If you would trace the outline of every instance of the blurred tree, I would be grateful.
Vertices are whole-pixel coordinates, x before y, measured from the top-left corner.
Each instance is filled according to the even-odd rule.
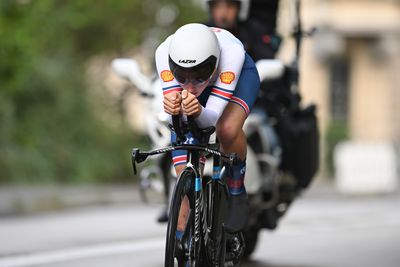
[[[155,14],[160,6],[171,4],[171,1],[154,0],[105,0],[101,1],[87,0],[43,0],[39,1],[21,0],[0,0],[0,182],[69,182],[120,181],[130,177],[129,148],[139,140],[131,137],[135,135],[122,123],[109,125],[100,120],[93,110],[93,101],[88,100],[88,88],[85,73],[85,64],[93,55],[121,53],[140,43],[147,30],[155,25]],[[172,25],[165,25],[172,29],[178,25],[203,14],[187,1],[172,1],[180,12]]]

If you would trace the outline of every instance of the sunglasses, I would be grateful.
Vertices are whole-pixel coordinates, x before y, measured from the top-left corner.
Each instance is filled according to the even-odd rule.
[[[216,63],[217,59],[213,56],[211,56],[202,63],[198,65],[193,67],[187,68],[180,66],[174,62],[170,57],[169,62],[170,68],[175,78],[180,84],[184,85],[190,83],[194,85],[204,84],[206,82],[210,80],[213,74],[216,67]]]
[[[206,74],[199,73],[179,72],[175,71],[177,72],[173,73],[173,74],[175,78],[179,83],[184,85],[190,83],[194,85],[202,84],[210,80],[211,76],[213,76],[208,73]]]

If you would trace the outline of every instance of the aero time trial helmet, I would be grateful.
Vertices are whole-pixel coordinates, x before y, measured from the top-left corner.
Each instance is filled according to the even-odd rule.
[[[184,89],[190,83],[195,86],[198,93],[202,92],[208,84],[218,65],[220,54],[220,49],[216,35],[212,30],[203,24],[191,23],[192,24],[187,24],[179,28],[172,37],[169,49],[169,66],[176,80],[181,84]]]

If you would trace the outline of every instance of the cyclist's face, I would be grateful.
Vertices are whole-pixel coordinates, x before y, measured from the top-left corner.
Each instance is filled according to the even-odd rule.
[[[175,73],[175,78],[181,86],[183,88],[193,94],[197,97],[202,93],[209,83],[212,77],[212,74],[210,75],[209,71],[205,72],[197,71],[197,72],[190,70],[183,70],[181,69],[180,71]]]
[[[215,26],[226,29],[230,29],[235,27],[236,25],[238,15],[239,11],[239,7],[237,4],[230,2],[220,1],[216,1],[218,2],[213,2],[211,6],[211,14],[214,21],[216,25]]]
[[[190,81],[184,84],[181,84],[182,88],[186,90],[197,97],[200,96],[200,95],[208,85],[209,84],[209,80],[206,81],[202,83],[198,83],[192,82]]]

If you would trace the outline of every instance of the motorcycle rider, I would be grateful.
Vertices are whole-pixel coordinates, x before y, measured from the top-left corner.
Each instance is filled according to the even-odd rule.
[[[247,146],[246,137],[242,129],[244,123],[255,101],[260,85],[258,73],[254,63],[250,56],[246,53],[241,42],[227,31],[219,28],[210,28],[202,24],[192,23],[183,26],[170,36],[158,47],[155,55],[157,70],[163,89],[164,99],[163,103],[165,112],[171,115],[181,114],[194,117],[199,127],[215,126],[222,151],[226,153],[237,153],[241,162],[231,168],[227,166],[227,182],[230,194],[229,207],[226,224],[227,229],[236,232],[241,230],[245,225],[248,213],[247,195],[244,185],[244,179],[246,168],[246,150]],[[186,162],[186,151],[173,151],[173,162],[178,176],[182,171]],[[187,199],[182,204],[180,217],[178,221],[178,230],[184,230],[189,205]],[[172,133],[172,141],[176,137]]]
[[[278,10],[279,0],[206,0],[209,16],[208,26],[213,26],[223,28],[229,31],[237,37],[244,45],[246,52],[256,61],[263,59],[274,59],[282,40],[276,31],[276,23]],[[276,210],[271,208],[264,211],[264,224],[271,229],[276,228],[278,217]],[[261,80],[261,90],[266,93],[270,88],[271,84],[265,83]],[[257,100],[258,108],[266,112],[267,106],[261,100]],[[243,15],[248,18],[243,21]]]
[[[209,20],[206,24],[209,26],[213,26],[225,29],[229,31],[237,37],[244,45],[246,51],[254,60],[274,58],[282,39],[276,34],[276,23],[277,9],[279,0],[271,0],[263,1],[262,6],[264,12],[262,15],[264,22],[262,20],[260,14],[253,12],[253,9],[258,8],[258,3],[254,3],[254,0],[249,3],[250,0],[206,0],[209,13]],[[250,15],[248,19],[242,21],[239,17],[240,13],[250,6]]]

